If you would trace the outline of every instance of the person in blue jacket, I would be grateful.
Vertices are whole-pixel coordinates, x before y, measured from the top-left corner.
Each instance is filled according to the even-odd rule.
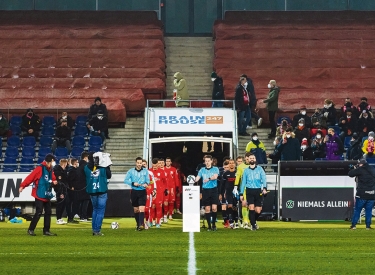
[[[242,201],[244,197],[244,192],[246,192],[246,198],[249,210],[249,217],[251,225],[250,229],[255,230],[260,229],[256,222],[262,210],[263,200],[264,197],[267,193],[267,186],[266,175],[263,168],[256,165],[256,159],[255,155],[250,155],[249,160],[250,160],[250,164],[248,168],[244,169],[240,188],[240,200]]]
[[[131,194],[131,200],[134,211],[135,218],[137,225],[136,230],[139,231],[143,230],[144,220],[144,215],[147,196],[146,188],[150,183],[150,179],[148,170],[142,166],[143,159],[140,157],[136,157],[136,166],[128,171],[124,180],[125,184],[130,185],[132,189]]]
[[[101,236],[105,235],[101,232],[101,228],[104,217],[106,207],[108,186],[108,181],[111,177],[111,173],[110,166],[104,167],[99,166],[99,157],[94,157],[91,151],[88,158],[89,162],[87,164],[84,168],[86,179],[86,191],[90,196],[93,208],[92,219],[92,228],[94,236]]]

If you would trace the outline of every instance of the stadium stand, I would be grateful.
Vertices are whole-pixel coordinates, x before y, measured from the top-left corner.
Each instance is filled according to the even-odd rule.
[[[280,113],[291,116],[304,103],[310,111],[317,107],[323,107],[323,99],[330,98],[339,106],[347,96],[357,105],[361,96],[372,97],[371,80],[374,72],[375,62],[372,57],[375,29],[369,26],[375,24],[375,19],[372,12],[357,12],[353,11],[343,12],[303,12],[299,11],[281,12],[273,12],[227,11],[224,20],[217,20],[214,25],[215,52],[214,69],[224,80],[226,99],[233,99],[235,87],[241,74],[245,73],[253,79],[258,100],[258,108],[262,109],[261,117],[267,117],[262,100],[267,97],[268,92],[267,85],[270,79],[276,79],[281,89],[279,100]]]
[[[16,11],[0,11],[0,57],[2,61],[0,72],[0,109],[8,112],[8,116],[23,114],[25,109],[29,107],[38,110],[38,115],[55,115],[56,111],[67,110],[71,116],[83,115],[96,97],[101,97],[109,112],[109,123],[125,123],[127,114],[139,114],[144,111],[146,98],[160,99],[165,97],[165,55],[162,25],[155,12],[144,12],[124,11],[120,12],[90,11],[73,12],[37,11],[20,12]]]

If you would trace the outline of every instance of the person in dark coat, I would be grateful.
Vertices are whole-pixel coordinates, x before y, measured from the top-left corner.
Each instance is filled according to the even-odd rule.
[[[306,110],[307,110],[305,105],[302,105],[298,114],[297,114],[293,117],[292,126],[295,130],[298,126],[298,124],[301,118],[304,119],[304,124],[306,128],[311,128],[311,118],[307,115]]]
[[[103,113],[100,109],[95,117],[94,117],[90,120],[88,125],[90,130],[90,135],[97,136],[101,136],[101,137],[104,143],[105,139],[105,134],[108,128],[108,119]]]
[[[329,128],[328,130],[328,134],[326,135],[324,140],[326,148],[326,159],[329,160],[340,160],[344,151],[344,147],[342,142],[338,135],[336,134],[334,129],[333,128]]]
[[[263,119],[258,115],[256,107],[257,105],[257,99],[256,97],[254,85],[252,79],[250,78],[245,74],[244,74],[240,76],[243,77],[245,77],[247,80],[246,84],[245,82],[245,87],[247,90],[250,97],[250,104],[251,118],[249,123],[248,128],[252,129],[252,119],[255,119],[257,122],[258,127],[260,127],[263,121]]]
[[[354,211],[352,219],[352,223],[350,229],[355,229],[361,213],[362,209],[365,208],[365,221],[366,229],[371,229],[372,214],[372,210],[374,205],[375,199],[375,169],[369,165],[365,159],[361,159],[356,167],[348,172],[349,177],[356,177],[357,185],[356,191],[356,195]]]
[[[213,85],[212,100],[224,100],[224,92],[223,79],[214,72],[212,72],[211,75],[211,80],[213,81]],[[215,108],[220,108],[224,106],[224,102],[220,102],[214,101],[212,103],[212,107]]]
[[[56,125],[57,127],[60,126],[63,120],[67,120],[67,125],[70,129],[74,129],[73,128],[75,124],[75,123],[72,117],[68,115],[68,114],[65,110],[64,112],[63,110],[62,115],[57,121]]]
[[[346,98],[345,101],[344,105],[341,108],[341,112],[340,116],[342,117],[346,116],[346,111],[349,109],[351,109],[352,113],[352,115],[356,117],[358,119],[359,114],[355,105],[352,103],[350,98]]]
[[[108,120],[108,111],[106,105],[102,103],[102,102],[100,97],[96,97],[94,101],[94,104],[90,106],[88,116],[88,124],[92,118],[96,117],[99,111],[101,111],[105,118],[106,117]],[[106,139],[107,138],[110,139],[108,132],[108,126],[104,134]]]
[[[315,157],[314,157],[312,148],[309,146],[308,141],[305,137],[302,141],[301,146],[302,156],[302,160],[315,160]]]
[[[68,169],[67,176],[69,189],[68,190],[68,194],[70,201],[69,205],[66,207],[70,207],[72,214],[73,218],[78,212],[79,203],[78,200],[78,195],[76,190],[80,190],[76,187],[79,186],[79,178],[78,173],[79,161],[74,158],[70,160],[70,164],[71,164]]]
[[[319,158],[324,158],[326,157],[326,153],[324,140],[324,136],[322,131],[320,130],[318,130],[316,134],[313,138],[311,142],[311,147],[313,151],[313,153],[314,159]]]
[[[270,163],[274,164],[278,164],[278,161],[281,160],[281,154],[279,150],[278,151],[278,146],[280,143],[282,139],[281,137],[275,137],[275,139],[273,143],[275,147],[273,153],[269,154],[267,154],[267,157],[271,159],[273,161]],[[277,172],[279,167],[275,166],[271,168],[273,168],[274,172]]]
[[[84,171],[84,167],[87,165],[88,161],[89,153],[84,151],[81,155],[81,160],[79,161],[79,165],[77,168],[77,175],[78,179],[75,181],[75,185],[74,187],[76,191],[76,193],[78,204],[78,214],[80,218],[80,221],[85,222],[89,220],[88,217],[89,216],[87,212],[89,203],[90,203],[90,197],[88,193],[86,191],[86,177]]]
[[[372,112],[372,110],[371,106],[367,103],[367,99],[366,97],[362,97],[361,99],[361,103],[358,106],[358,113],[360,114],[364,112],[364,111],[367,112]]]
[[[282,142],[279,144],[278,149],[280,151],[281,155],[281,160],[291,161],[300,160],[301,154],[300,144],[297,139],[296,139],[291,127],[288,127],[284,134],[283,133]]]
[[[70,141],[71,137],[71,130],[67,125],[67,120],[62,120],[61,125],[56,128],[56,133],[55,138],[52,145],[52,152],[55,153],[56,148],[59,147],[65,147],[67,148],[69,153],[71,152],[71,145]]]
[[[364,111],[364,112],[360,114],[358,122],[358,134],[361,139],[366,136],[368,136],[368,133],[372,131],[375,131],[375,121],[372,113],[368,111]]]
[[[25,131],[25,136],[33,136],[37,139],[39,137],[39,133],[41,125],[41,122],[38,115],[35,114],[31,108],[29,108],[28,110],[27,108],[26,114],[22,116],[22,121],[21,128],[24,133]]]
[[[357,160],[361,159],[363,155],[362,148],[362,141],[359,137],[357,133],[354,133],[352,136],[350,143],[350,147],[347,150],[346,154],[346,158],[349,160]]]
[[[327,98],[324,102],[324,107],[321,112],[322,112],[323,117],[321,118],[326,121],[327,127],[335,125],[337,120],[337,112],[335,108],[335,106],[332,100],[328,99]]]
[[[271,127],[271,132],[268,136],[268,138],[274,138],[276,134],[276,122],[275,117],[278,110],[278,99],[280,91],[280,89],[277,85],[277,84],[275,80],[270,80],[269,85],[268,83],[269,92],[267,98],[268,99],[263,100],[263,103],[266,103],[269,116],[269,120]]]
[[[250,97],[246,88],[245,88],[247,81],[245,77],[240,77],[240,81],[236,87],[235,94],[235,101],[236,109],[238,113],[238,129],[239,135],[244,136],[249,136],[251,135],[246,132],[246,128],[249,123],[251,119],[250,102]]]
[[[350,136],[351,136],[357,131],[358,125],[358,121],[356,117],[356,116],[353,115],[352,110],[353,109],[347,108],[346,111],[345,116],[341,117],[339,120],[339,124],[341,132],[340,133],[340,137],[343,142],[344,142],[345,137]]]
[[[305,121],[302,117],[298,122],[298,124],[294,131],[295,135],[295,136],[298,140],[300,144],[304,138],[309,139],[310,137],[310,133],[309,129],[305,126]]]

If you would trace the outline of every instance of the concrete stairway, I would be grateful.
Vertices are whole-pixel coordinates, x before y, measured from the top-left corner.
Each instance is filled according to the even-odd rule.
[[[166,86],[168,99],[172,98],[174,86],[173,85],[173,76],[175,72],[181,72],[187,82],[188,90],[191,99],[211,99],[212,91],[212,84],[210,76],[212,71],[213,49],[213,43],[212,38],[208,37],[165,37],[166,52],[167,76]]]
[[[274,151],[274,147],[273,143],[274,139],[268,139],[268,134],[270,133],[270,129],[268,128],[257,128],[255,127],[255,123],[253,123],[253,129],[249,129],[246,131],[250,134],[254,133],[255,131],[258,135],[259,140],[264,144],[267,153],[271,153]],[[251,136],[246,136],[248,137],[243,136],[239,136],[238,143],[239,141],[239,155],[244,155],[245,153],[246,146],[251,139]]]
[[[125,128],[111,128],[109,132],[111,138],[106,140],[106,146],[105,151],[110,153],[113,165],[110,169],[114,172],[121,172],[123,173],[135,166],[135,158],[139,156],[142,157],[143,153],[144,127],[144,117],[128,117],[126,123]]]

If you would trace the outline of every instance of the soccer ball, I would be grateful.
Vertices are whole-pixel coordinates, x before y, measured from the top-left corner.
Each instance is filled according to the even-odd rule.
[[[111,229],[118,229],[119,227],[119,226],[118,222],[112,222],[111,225]]]
[[[188,175],[187,179],[187,183],[190,184],[194,184],[195,182],[195,176],[193,175]]]

